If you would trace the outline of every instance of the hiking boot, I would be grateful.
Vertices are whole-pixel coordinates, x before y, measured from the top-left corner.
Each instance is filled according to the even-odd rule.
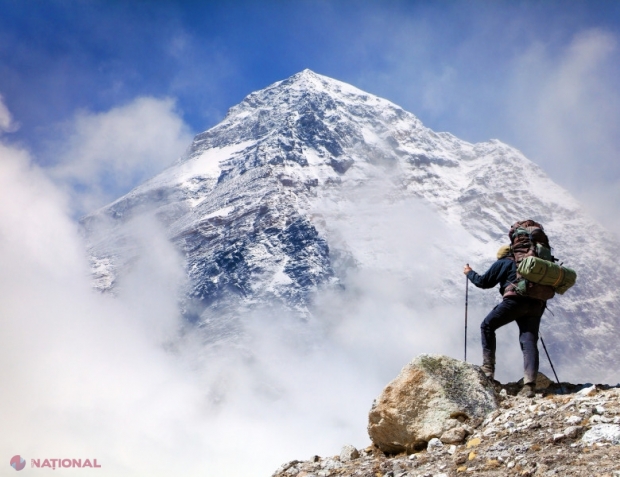
[[[525,383],[522,388],[518,394],[520,396],[528,398],[533,398],[535,395],[535,383]]]
[[[494,381],[494,373],[495,369],[493,364],[482,364],[481,369],[485,375],[486,376],[493,381]]]

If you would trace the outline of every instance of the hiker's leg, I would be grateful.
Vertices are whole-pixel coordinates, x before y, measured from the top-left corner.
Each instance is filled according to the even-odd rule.
[[[483,366],[486,365],[494,370],[495,363],[496,343],[496,330],[501,327],[515,320],[518,316],[518,304],[516,299],[504,299],[501,303],[496,306],[487,316],[483,321],[481,325],[481,339],[483,355]]]
[[[524,367],[524,384],[535,383],[539,367],[538,336],[541,318],[544,311],[544,304],[541,302],[531,301],[534,302],[523,306],[527,307],[527,314],[516,321],[519,327],[519,339],[521,348],[523,353]]]

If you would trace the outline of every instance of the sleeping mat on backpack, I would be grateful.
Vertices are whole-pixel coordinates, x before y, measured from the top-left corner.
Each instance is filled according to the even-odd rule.
[[[562,294],[575,284],[576,280],[576,272],[570,268],[564,267],[552,262],[534,256],[530,256],[524,258],[520,263],[517,270],[519,274],[531,282],[554,287],[557,293]]]

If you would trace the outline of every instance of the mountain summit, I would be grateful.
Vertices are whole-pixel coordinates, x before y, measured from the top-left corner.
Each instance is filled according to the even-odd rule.
[[[168,169],[82,221],[89,234],[97,287],[104,292],[123,286],[123,273],[138,252],[122,231],[122,225],[143,214],[155,215],[185,259],[189,284],[182,301],[185,318],[208,329],[213,340],[238,333],[234,317],[245,310],[278,305],[306,318],[312,317],[317,292],[342,290],[351,270],[377,270],[412,283],[435,280],[425,299],[430,306],[461,303],[462,297],[462,264],[475,259],[488,266],[497,248],[507,241],[506,231],[514,221],[530,218],[543,223],[558,256],[579,273],[578,283],[566,296],[553,301],[552,334],[568,363],[575,352],[599,366],[618,352],[608,335],[619,330],[620,282],[611,260],[618,245],[613,236],[585,215],[576,201],[519,151],[496,140],[475,144],[426,128],[415,116],[392,103],[336,80],[306,70],[247,96],[241,103],[231,108],[222,122],[195,137],[186,154]],[[409,224],[409,234],[387,233],[396,245],[391,249],[375,239],[388,224]],[[402,257],[403,251],[422,247],[424,252],[409,262]],[[587,335],[596,348],[584,349],[582,336]],[[480,299],[486,306],[498,299],[489,295]],[[429,221],[442,224],[439,233],[430,227]],[[427,213],[409,206],[415,199]],[[98,224],[109,224],[102,233]]]

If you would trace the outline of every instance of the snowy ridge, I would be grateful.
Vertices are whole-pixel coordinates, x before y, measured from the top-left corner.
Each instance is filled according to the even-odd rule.
[[[169,236],[186,257],[190,286],[183,303],[185,316],[209,330],[213,339],[233,336],[239,331],[234,317],[242,310],[280,303],[304,317],[311,317],[314,295],[322,289],[338,289],[350,268],[378,268],[405,277],[441,268],[443,278],[427,297],[436,304],[457,303],[461,300],[462,264],[475,258],[481,266],[490,264],[498,246],[507,242],[506,232],[513,221],[529,218],[543,222],[558,256],[578,272],[578,283],[570,292],[570,298],[553,301],[552,335],[564,346],[567,357],[581,348],[577,338],[567,343],[562,337],[586,333],[608,344],[598,351],[587,350],[593,360],[603,360],[606,353],[616,353],[606,335],[620,331],[617,317],[620,311],[620,284],[611,257],[618,245],[614,237],[583,213],[578,203],[517,150],[496,140],[475,144],[426,128],[415,116],[392,103],[335,80],[305,70],[250,95],[232,109],[220,124],[196,136],[186,155],[168,169],[83,221],[91,236],[91,250],[101,290],[111,290],[122,281],[123,269],[136,252],[123,234],[122,225],[140,213],[152,213],[164,224]],[[386,211],[401,208],[406,218],[413,199],[420,200],[445,230],[431,245],[436,254],[405,268],[397,250],[407,248],[406,241],[391,251],[376,241],[372,228],[382,229],[380,202]],[[345,237],[337,225],[367,214],[369,226]],[[482,298],[489,306],[499,298],[489,293]],[[95,235],[101,222],[113,224]],[[369,191],[377,191],[377,199],[369,198]],[[408,220],[416,222],[415,210]]]

